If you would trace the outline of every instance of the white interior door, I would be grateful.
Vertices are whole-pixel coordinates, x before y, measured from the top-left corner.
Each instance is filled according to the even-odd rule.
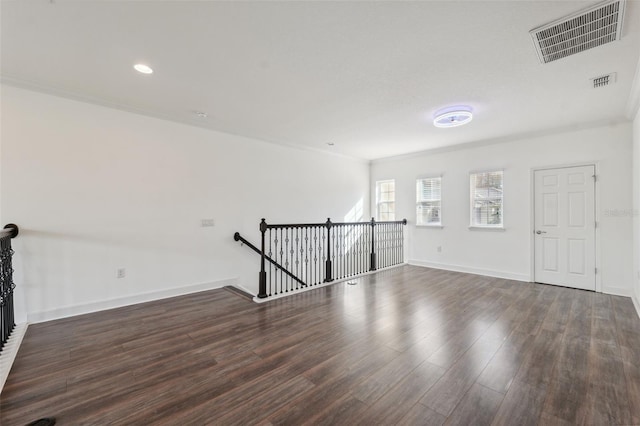
[[[595,291],[595,165],[535,171],[534,194],[535,282],[545,283]]]

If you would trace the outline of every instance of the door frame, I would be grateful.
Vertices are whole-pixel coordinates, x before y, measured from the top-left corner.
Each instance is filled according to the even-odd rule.
[[[594,188],[594,216],[595,220],[598,225],[595,229],[595,266],[598,272],[595,275],[595,291],[602,294],[602,288],[601,249],[600,244],[601,238],[600,234],[601,230],[601,219],[599,210],[600,202],[600,192],[599,188],[600,180],[600,161],[587,161],[576,163],[567,163],[545,166],[532,167],[530,171],[530,225],[529,229],[530,249],[530,282],[535,282],[535,186],[535,172],[538,171],[586,166],[593,166],[595,171],[596,177]]]

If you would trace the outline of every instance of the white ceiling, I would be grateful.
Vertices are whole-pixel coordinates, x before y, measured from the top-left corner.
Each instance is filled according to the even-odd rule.
[[[539,63],[528,31],[594,4],[586,1],[533,1],[311,2],[105,1],[23,0],[1,2],[1,75],[4,82],[278,143],[328,151],[365,159],[373,159],[464,143],[510,138],[519,135],[626,120],[630,93],[640,53],[640,1],[628,0],[622,40],[548,64]],[[437,129],[431,124],[435,110],[455,104],[471,105],[475,115],[470,125],[451,129]],[[589,78],[617,71],[616,85],[592,90]],[[152,66],[156,72],[148,77],[135,72],[131,66],[140,61]],[[205,111],[209,118],[197,118],[192,111]]]

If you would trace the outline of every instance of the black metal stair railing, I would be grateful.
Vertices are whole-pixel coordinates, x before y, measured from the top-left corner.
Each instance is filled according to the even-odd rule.
[[[13,281],[13,272],[12,261],[13,251],[11,245],[11,239],[17,237],[19,230],[15,224],[8,224],[0,232],[0,350],[1,352],[15,326],[13,293],[15,288]]]
[[[367,272],[404,263],[404,226],[407,220],[378,222],[373,219],[369,222],[352,222],[334,223],[329,219],[324,223],[294,224],[267,224],[263,218],[260,224],[261,240],[261,249],[256,247],[236,232],[233,238],[245,244],[261,256],[258,298],[264,298],[332,281],[356,276]]]

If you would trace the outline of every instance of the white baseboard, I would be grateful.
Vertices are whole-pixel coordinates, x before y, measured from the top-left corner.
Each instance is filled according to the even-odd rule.
[[[231,284],[235,287],[241,290],[250,295],[255,296],[255,291],[247,289],[247,288],[236,282],[235,284]]]
[[[640,302],[637,295],[636,296],[635,294],[631,297],[637,313],[640,318]]]
[[[17,354],[22,341],[27,330],[28,325],[26,322],[21,324],[17,324],[11,333],[7,342],[0,353],[0,393],[1,393],[12,366]]]
[[[409,260],[409,265],[419,266],[450,271],[456,272],[469,273],[473,274],[506,279],[518,281],[529,282],[531,281],[529,276],[525,274],[518,274],[509,272],[492,270],[470,267],[432,262],[417,260]]]
[[[220,288],[229,285],[239,287],[237,283],[237,278],[232,278],[212,282],[202,283],[181,287],[162,290],[122,297],[108,300],[58,308],[47,311],[33,313],[29,313],[27,317],[29,323],[36,323],[58,319],[110,309],[141,303],[177,296]]]
[[[610,287],[602,285],[602,293],[611,295],[627,297],[632,297],[632,293],[629,289],[616,287]]]

